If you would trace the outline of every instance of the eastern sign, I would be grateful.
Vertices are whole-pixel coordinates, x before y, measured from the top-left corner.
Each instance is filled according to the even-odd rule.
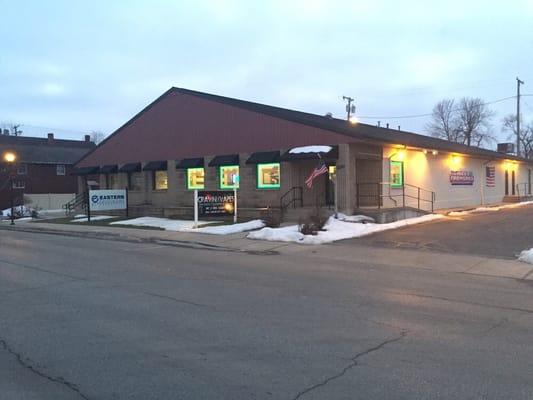
[[[90,211],[117,210],[127,209],[127,194],[125,189],[118,190],[89,190],[89,203]]]
[[[450,184],[453,186],[472,186],[474,183],[474,173],[471,171],[450,171]]]
[[[198,211],[200,216],[217,216],[234,215],[235,207],[235,197],[233,191],[198,191]]]

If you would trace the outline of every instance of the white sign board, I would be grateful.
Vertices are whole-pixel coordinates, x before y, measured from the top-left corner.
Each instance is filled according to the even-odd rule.
[[[125,189],[121,189],[117,190],[89,190],[89,201],[90,211],[114,210],[118,210],[127,209],[127,194]]]

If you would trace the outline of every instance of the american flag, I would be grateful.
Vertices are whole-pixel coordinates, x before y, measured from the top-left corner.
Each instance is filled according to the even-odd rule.
[[[493,166],[487,166],[486,169],[486,186],[489,187],[494,187],[495,185],[495,167]]]
[[[314,169],[309,176],[305,181],[305,183],[308,188],[312,188],[313,182],[314,179],[319,176],[329,171],[327,167],[323,161],[320,161],[320,163]]]

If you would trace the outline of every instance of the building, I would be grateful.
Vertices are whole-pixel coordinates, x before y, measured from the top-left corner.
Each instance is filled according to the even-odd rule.
[[[350,213],[358,209],[384,209],[407,208],[427,210],[485,204],[514,200],[531,193],[531,162],[512,155],[450,142],[418,134],[337,119],[178,88],[171,88],[120,128],[76,164],[79,175],[97,174],[101,188],[128,188],[133,213],[157,215],[192,215],[193,189],[228,190],[238,187],[240,215],[254,216],[266,207],[282,210],[295,207],[332,206],[335,181],[337,186],[337,203],[340,210]],[[292,153],[290,148],[327,144],[328,149],[319,155],[328,165],[330,174],[321,176],[309,190],[303,183],[320,159],[316,153]],[[83,190],[86,181],[82,178],[80,184]]]
[[[44,209],[60,209],[63,204],[71,200],[78,190],[77,177],[72,175],[73,164],[96,146],[87,134],[83,141],[55,139],[53,134],[49,133],[47,138],[0,135],[0,155],[2,155],[0,173],[0,210],[8,208],[11,203],[11,197],[13,193],[15,205],[26,204],[30,203],[32,207]],[[16,162],[12,166],[4,162],[3,154],[10,152],[16,155]],[[13,185],[13,192],[11,192],[10,185],[11,180]]]

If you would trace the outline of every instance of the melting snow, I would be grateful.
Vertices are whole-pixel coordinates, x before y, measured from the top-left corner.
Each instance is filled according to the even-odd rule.
[[[405,226],[446,218],[442,215],[438,214],[431,214],[418,217],[407,219],[385,224],[347,222],[330,217],[324,227],[324,231],[320,231],[315,235],[305,235],[298,231],[298,226],[294,225],[280,228],[264,228],[258,231],[252,232],[247,235],[248,238],[261,240],[274,241],[293,242],[303,244],[319,244],[328,243],[340,240],[360,237],[387,230],[399,228]]]

